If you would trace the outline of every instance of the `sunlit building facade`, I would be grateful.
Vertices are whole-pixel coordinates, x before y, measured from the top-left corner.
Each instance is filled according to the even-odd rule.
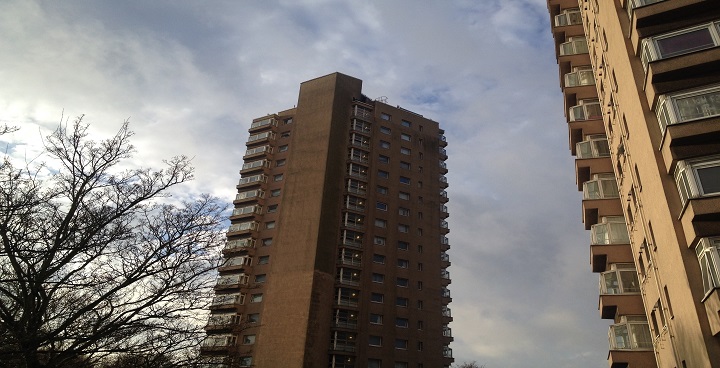
[[[413,112],[362,95],[360,79],[336,73],[301,83],[297,107],[255,119],[251,125],[227,239],[207,328],[208,335],[201,348],[207,367],[366,367],[423,368],[448,367],[452,364],[450,294],[447,194],[446,141],[438,123]]]
[[[582,220],[590,234],[590,260],[592,271],[599,274],[599,309],[601,318],[610,320],[608,361],[610,367],[720,367],[720,195],[720,5],[718,1],[683,0],[548,0],[569,135],[570,149],[575,158],[578,191],[583,191]]]

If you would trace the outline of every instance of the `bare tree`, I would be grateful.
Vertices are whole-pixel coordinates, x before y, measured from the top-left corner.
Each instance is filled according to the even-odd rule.
[[[133,135],[126,122],[114,137],[95,142],[87,137],[88,126],[79,118],[69,127],[63,124],[45,140],[45,150],[49,163],[15,168],[7,158],[0,166],[0,366],[33,368],[37,367],[94,366],[131,353],[135,356],[173,357],[198,343],[203,334],[197,315],[207,305],[214,280],[212,276],[223,239],[220,228],[224,206],[216,199],[204,194],[188,202],[169,197],[169,189],[193,178],[193,169],[185,156],[167,160],[164,170],[122,169],[134,151],[128,140]]]

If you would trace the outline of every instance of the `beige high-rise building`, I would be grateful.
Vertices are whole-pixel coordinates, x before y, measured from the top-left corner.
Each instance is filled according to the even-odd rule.
[[[451,348],[449,275],[447,206],[446,141],[438,123],[405,109],[388,105],[383,99],[372,100],[361,93],[362,80],[336,73],[301,83],[297,107],[256,119],[252,122],[225,249],[225,264],[221,267],[202,350],[208,366],[279,368],[339,368],[362,367],[426,368],[449,367],[453,361]]]
[[[576,157],[577,187],[583,192],[582,221],[591,233],[590,252],[591,269],[600,276],[599,310],[601,318],[609,320],[609,367],[720,368],[720,2],[712,0],[548,0],[565,109],[571,153]]]

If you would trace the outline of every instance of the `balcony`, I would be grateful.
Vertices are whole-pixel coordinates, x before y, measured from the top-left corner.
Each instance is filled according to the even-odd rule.
[[[224,334],[222,335],[211,335],[206,337],[203,341],[201,345],[201,350],[220,351],[225,351],[229,348],[235,346],[237,341],[237,337],[233,335]]]
[[[571,106],[568,110],[567,114],[570,142],[570,147],[572,155],[576,155],[577,144],[583,141],[586,137],[596,135],[605,135],[605,130],[602,118],[602,108],[596,97],[589,99],[583,99],[576,101],[577,105]]]
[[[258,205],[250,205],[252,206],[247,206],[234,208],[231,217],[232,219],[246,217],[250,217],[262,213],[262,206]]]
[[[268,132],[264,132],[250,135],[246,144],[247,145],[255,144],[257,143],[271,141],[275,139],[276,134],[270,131],[266,131]]]
[[[345,209],[347,209],[359,212],[364,212],[365,208],[365,200],[362,198],[349,195],[345,197]]]
[[[443,357],[448,358],[453,358],[452,351],[452,349],[447,346],[444,346],[443,349]]]
[[[341,284],[354,286],[358,286],[360,282],[360,272],[359,270],[340,267],[337,272],[336,277],[336,281]]]
[[[277,121],[275,118],[271,117],[267,117],[260,120],[254,121],[251,125],[249,129],[249,132],[253,132],[262,130],[268,128],[277,126]]]
[[[451,310],[449,307],[445,306],[443,306],[441,310],[442,316],[446,318],[449,318],[450,321],[452,321],[452,317]]]
[[[223,313],[221,314],[211,314],[205,327],[205,330],[217,330],[230,329],[240,321],[241,316],[234,313]]]
[[[687,244],[692,244],[702,237],[716,235],[720,210],[720,155],[702,157],[691,160],[683,160],[678,162],[674,175],[681,201],[684,207],[680,215],[680,220],[683,225]]]
[[[446,298],[451,300],[449,301],[444,301],[448,303],[452,300],[450,290],[445,287],[441,287],[441,292],[440,294],[442,298]]]
[[[348,175],[355,178],[362,180],[367,180],[368,176],[368,168],[357,164],[352,163],[348,165]]]
[[[447,221],[441,219],[440,224],[441,233],[446,234],[449,232],[449,225]]]
[[[338,259],[338,264],[352,266],[357,267],[361,267],[362,263],[362,257],[360,252],[348,250],[349,249],[341,249]]]
[[[249,238],[243,238],[245,239],[240,239],[227,241],[223,251],[230,252],[250,249],[255,247],[255,239]]]
[[[252,263],[252,257],[247,255],[243,255],[241,256],[229,257],[225,259],[223,263],[219,266],[219,271],[224,271],[239,270],[251,265]]]
[[[578,190],[582,190],[583,183],[589,181],[594,175],[613,171],[612,164],[610,158],[610,149],[605,135],[591,135],[586,137],[584,141],[577,143],[575,151],[577,158],[575,161],[576,177],[576,182],[578,186]]]
[[[447,151],[446,149],[442,147],[438,147],[438,151],[440,155],[441,160],[445,160],[448,158]]]
[[[655,61],[667,59],[700,51],[713,48],[720,46],[720,22],[711,22],[665,33],[642,39],[641,44],[641,60],[646,73],[648,73],[649,65]],[[699,61],[713,61],[713,58]]]
[[[358,134],[359,133],[352,133],[350,137],[350,143],[354,146],[362,148],[369,148],[370,146],[369,142],[369,138],[366,137]]]
[[[367,108],[362,106],[355,105],[352,107],[352,111],[351,113],[353,117],[362,119],[367,121],[371,121],[373,116],[371,108]]]
[[[339,306],[357,307],[359,303],[359,291],[351,289],[341,287],[336,289],[335,298],[335,304]]]
[[[563,10],[560,14],[554,16],[554,27],[559,27],[578,26],[576,25],[582,26],[582,17],[579,8],[572,8]],[[579,28],[582,30],[582,27]]]
[[[348,179],[347,183],[346,184],[346,190],[350,193],[352,193],[360,195],[366,195],[366,192],[367,184],[363,182],[353,179]]]
[[[249,158],[254,157],[270,154],[272,153],[272,147],[268,145],[263,145],[265,146],[261,146],[247,149],[243,158],[245,159]]]
[[[239,180],[238,187],[246,187],[254,185],[258,185],[267,182],[267,176],[263,174],[257,174],[259,175],[254,175],[246,177],[244,177]]]
[[[362,249],[364,235],[363,233],[350,230],[343,230],[341,237],[341,243],[345,246]]]
[[[242,202],[260,199],[264,198],[265,193],[261,190],[258,189],[254,190],[246,191],[236,194],[235,200],[236,204],[238,202]]]
[[[217,295],[214,297],[210,307],[211,310],[218,309],[232,308],[238,305],[244,304],[246,294],[240,293],[236,293],[234,294],[229,294]]]
[[[567,63],[566,65],[572,66],[581,65],[587,65],[590,61],[587,41],[584,35],[578,36],[570,36],[568,42],[560,43],[558,47],[558,63]]]
[[[599,302],[599,308],[602,319],[614,319],[619,315],[643,315],[645,312],[640,291],[641,291],[636,269],[632,263],[626,264],[611,264],[611,271],[601,272],[599,279],[599,289],[600,293]]]
[[[265,168],[269,168],[270,164],[269,160],[263,159],[262,160],[258,160],[250,162],[244,163],[240,171],[241,174],[247,173],[249,172],[261,170]]]
[[[444,269],[440,271],[442,272],[441,273],[440,276],[442,279],[448,281],[444,284],[449,284],[451,280],[449,271],[448,271]]]
[[[608,334],[610,350],[608,360],[611,367],[642,367],[646,366],[647,362],[655,362],[651,335],[647,321],[644,315],[639,316],[621,316],[619,323],[610,326]]]
[[[626,224],[623,216],[611,216],[602,218],[600,223],[591,226],[591,263],[593,272],[605,272],[609,264],[620,263],[633,263],[632,249],[629,244],[629,238]]]
[[[356,132],[367,135],[370,135],[372,131],[370,123],[361,120],[355,119],[353,119],[351,125],[351,131]]]
[[[445,268],[449,266],[450,264],[450,259],[449,255],[445,252],[440,252],[441,267]]]
[[[440,187],[444,189],[448,187],[448,183],[447,179],[444,175],[440,175],[439,177]]]
[[[597,94],[595,86],[594,72],[590,66],[585,66],[581,67],[574,67],[572,72],[565,74],[563,80],[563,91],[567,99],[571,94],[574,95],[576,100],[593,98],[597,98]]]
[[[357,313],[356,311],[341,309],[334,309],[333,327],[345,329],[349,329],[356,330],[358,325]]]
[[[438,207],[440,207],[440,216],[441,218],[445,218],[449,217],[448,207],[446,205],[442,204]]]
[[[230,275],[222,276],[218,278],[216,283],[215,290],[221,290],[234,288],[238,288],[242,286],[247,285],[249,278],[249,276],[244,274],[238,274],[234,275]]]
[[[580,100],[578,105],[573,106],[569,108],[568,115],[568,121],[571,122],[602,119],[602,109],[600,104],[597,99],[588,99],[584,100]]]
[[[449,341],[453,341],[452,333],[451,328],[446,325],[442,327],[444,328],[443,329],[442,333],[443,337],[449,338]]]
[[[237,235],[241,233],[247,233],[258,229],[259,223],[255,221],[249,222],[243,222],[231,225],[228,229],[228,236],[233,235]]]
[[[348,228],[361,229],[365,228],[364,221],[364,216],[363,216],[354,213],[344,212],[343,226]]]
[[[447,146],[447,142],[446,138],[443,134],[439,134],[438,136],[439,140],[439,143],[441,147],[445,147]]]
[[[443,190],[440,190],[439,194],[440,196],[440,201],[443,203],[447,203],[448,201],[448,195],[447,191]]]
[[[447,168],[447,164],[444,161],[440,160],[439,161],[440,172],[443,174],[446,174],[448,172]]]
[[[583,184],[583,220],[586,230],[590,230],[591,226],[597,223],[600,218],[608,216],[615,216],[622,215],[622,211],[619,199],[619,194],[614,175],[610,173],[598,174],[593,175],[592,179]]]
[[[361,150],[355,148],[351,148],[349,153],[348,158],[350,161],[358,163],[367,164],[369,163],[369,152]]]
[[[442,235],[440,237],[441,250],[444,251],[446,251],[450,249],[449,239],[446,236]]]

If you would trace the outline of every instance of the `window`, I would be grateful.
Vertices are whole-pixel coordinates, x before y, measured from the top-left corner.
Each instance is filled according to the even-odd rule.
[[[370,315],[369,322],[371,324],[379,324],[379,325],[383,324],[383,316],[380,314],[375,314],[371,313]]]
[[[284,166],[286,163],[286,159],[280,159],[276,161],[276,166],[279,167]]]
[[[651,350],[653,347],[652,342],[652,338],[647,321],[645,316],[621,316],[620,323],[615,324],[610,326],[609,337],[610,349],[615,350],[631,350],[646,349]]]
[[[423,288],[423,282],[421,281],[417,281],[417,288],[418,290],[422,290]]]
[[[398,227],[398,231],[402,233],[408,233],[409,231],[409,226],[404,224],[399,224]]]
[[[277,212],[278,206],[279,205],[276,204],[268,206],[267,211],[267,213],[272,213]]]
[[[422,300],[418,300],[417,303],[417,309],[419,310],[423,310],[424,304],[423,306],[423,302]]]
[[[683,123],[720,115],[720,85],[713,85],[698,89],[688,90],[666,95],[660,95],[658,98],[657,116],[663,133],[668,125]]]
[[[275,182],[282,181],[283,179],[283,174],[276,174],[278,175],[274,175],[273,179]]]
[[[377,201],[379,202],[376,203],[376,209],[384,211],[387,211],[388,207],[388,205],[386,203]]]
[[[392,120],[391,119],[391,115],[390,115],[386,113],[381,113],[380,115],[381,119],[388,121]]]
[[[418,154],[420,160],[423,160],[423,152],[419,152],[419,156]],[[409,152],[409,150],[407,154],[411,154]]]
[[[422,188],[423,184],[423,183],[422,181],[418,181],[417,184],[418,188]]]
[[[371,302],[378,303],[383,303],[384,301],[384,295],[380,293],[371,293]]]
[[[389,134],[387,135],[391,134],[391,129],[387,127],[381,126],[380,128],[380,132],[384,134]]]
[[[419,271],[423,271],[423,263],[419,262],[418,265],[418,269]]]
[[[293,119],[292,118],[288,118],[284,120],[284,124],[287,125],[287,124],[291,124],[293,123]]]
[[[389,179],[389,172],[382,170],[378,170],[378,177],[387,179],[388,177]]]
[[[266,238],[262,240],[262,246],[268,246],[272,245],[272,238]]]
[[[397,266],[400,268],[408,268],[409,266],[409,261],[404,259],[397,259]]]
[[[376,192],[380,194],[387,195],[388,193],[388,188],[383,186],[379,186],[378,184]]]
[[[378,254],[374,254],[373,257],[373,263],[384,264],[385,262],[385,258],[387,258],[383,255]]]
[[[408,185],[410,185],[411,179],[407,177],[401,176],[399,180],[400,180],[400,183]]]
[[[399,250],[403,250],[407,251],[409,248],[409,243],[404,241],[398,241],[398,243],[397,247]]]
[[[255,343],[255,341],[256,335],[252,334],[253,335],[244,335],[243,337],[242,344],[245,345],[251,345]]]
[[[379,236],[375,236],[374,239],[374,243],[375,245],[379,245],[384,246],[386,243],[386,238],[384,237]]]
[[[409,302],[408,298],[402,297],[397,297],[396,300],[396,306],[401,307],[408,307],[409,303]]]
[[[381,368],[381,360],[377,359],[368,359],[368,363],[367,367],[370,368]]]
[[[600,294],[605,295],[612,295],[632,293],[640,293],[640,286],[637,275],[637,272],[633,264],[611,264],[611,270],[600,273]]]
[[[265,228],[268,229],[274,229],[276,224],[274,221],[269,221],[271,222],[266,222],[265,224]]]
[[[389,149],[390,147],[390,143],[386,141],[381,140],[380,143],[380,147],[385,149]]]
[[[266,282],[267,278],[267,275],[265,274],[259,274],[255,276],[255,283],[262,283]]]
[[[247,322],[250,323],[258,323],[260,320],[260,314],[258,313],[252,313],[247,315]]]
[[[583,199],[599,199],[618,198],[619,194],[617,184],[613,173],[601,173],[599,174],[593,174],[592,179],[583,183]]]
[[[239,359],[239,363],[240,367],[248,367],[252,366],[252,357],[240,357]]]
[[[395,342],[395,348],[398,349],[407,349],[408,345],[408,340],[402,339],[396,339]],[[407,367],[407,363],[404,363],[404,365],[400,365],[399,367],[397,362],[395,365],[396,368],[401,367]]]
[[[395,323],[396,327],[407,328],[409,327],[409,321],[407,318],[403,318],[397,317]]]
[[[380,336],[369,335],[369,345],[372,346],[382,346],[382,337]]]
[[[411,168],[410,163],[402,161],[400,163],[400,168],[408,170]],[[421,172],[423,171],[421,170],[420,170]]]
[[[379,161],[380,163],[384,163],[386,164],[390,162],[390,160],[388,156],[383,155],[379,155]]]
[[[399,198],[405,200],[410,200],[410,194],[405,192],[399,192]]]
[[[281,133],[281,137],[280,135],[281,138],[286,138],[290,137],[290,132],[288,131],[289,132],[285,132]]]
[[[276,189],[271,191],[271,197],[279,197],[281,193],[281,189]]]
[[[423,330],[424,328],[424,321],[420,320],[418,320],[417,323],[417,329],[419,330]]]
[[[394,364],[394,368],[408,368],[409,366],[407,362],[395,362]],[[406,340],[405,340],[406,342],[408,341]],[[406,346],[405,349],[407,348]],[[397,345],[397,343],[395,344]],[[397,346],[395,347],[397,348]]]
[[[418,351],[423,351],[424,349],[423,342],[420,341],[417,343],[417,347]],[[422,365],[421,363],[420,365]]]
[[[384,281],[384,276],[383,274],[373,273],[372,276],[372,282],[379,283],[383,283]]]
[[[646,70],[648,63],[654,61],[672,57],[714,47],[720,45],[720,36],[718,33],[718,26],[720,26],[720,22],[709,23],[647,38],[642,40],[642,50],[641,59]]]
[[[401,125],[405,127],[411,127],[411,122],[405,120],[401,120]]]
[[[409,148],[401,147],[400,150],[401,153],[405,155],[411,155],[411,150]]]
[[[720,156],[711,156],[693,160],[683,160],[678,162],[675,172],[675,179],[682,203],[686,204],[689,199],[697,198],[720,194]]]
[[[262,302],[263,296],[262,292],[258,294],[252,294],[250,299],[250,303],[257,303]]]
[[[278,152],[286,152],[288,149],[288,145],[282,145],[278,147]]]
[[[405,141],[411,141],[411,136],[409,134],[401,133],[401,139]]]
[[[398,214],[401,216],[410,216],[410,210],[406,208],[400,207],[398,209]]]
[[[376,227],[385,228],[387,227],[387,221],[382,219],[375,219],[375,223],[374,221]]]
[[[406,278],[397,278],[396,281],[396,285],[399,287],[409,287],[409,280]]]

